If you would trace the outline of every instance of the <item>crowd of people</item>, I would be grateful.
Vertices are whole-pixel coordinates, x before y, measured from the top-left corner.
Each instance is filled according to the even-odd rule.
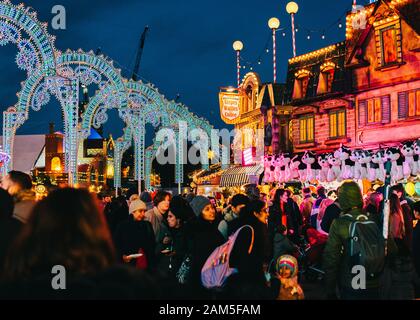
[[[299,198],[288,189],[275,188],[271,195],[239,193],[231,196],[223,208],[216,208],[211,199],[201,195],[174,195],[162,190],[138,194],[132,192],[116,197],[92,194],[82,189],[65,188],[53,190],[45,199],[36,202],[30,175],[12,170],[1,182],[0,195],[0,298],[58,298],[217,299],[262,299],[297,300],[304,299],[304,285],[299,284],[308,279],[312,271],[322,281],[325,297],[331,299],[412,299],[418,296],[418,276],[420,272],[420,228],[416,223],[420,217],[420,202],[413,202],[407,198],[401,185],[392,186],[390,194],[389,236],[386,245],[386,262],[380,273],[368,275],[366,288],[361,290],[353,288],[350,251],[350,225],[361,217],[367,221],[372,221],[382,235],[383,223],[383,194],[379,189],[364,197],[357,183],[345,180],[338,190],[329,191],[319,185],[314,195],[310,188],[303,188]],[[209,288],[203,285],[202,274],[204,267],[215,266],[216,262],[208,260],[213,252],[228,241],[234,244],[220,259],[232,270],[219,286]],[[57,265],[65,266],[66,274],[66,290],[51,289],[52,268]]]

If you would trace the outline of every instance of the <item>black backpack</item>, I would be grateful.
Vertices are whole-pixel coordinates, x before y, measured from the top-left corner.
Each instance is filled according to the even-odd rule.
[[[349,227],[349,251],[351,268],[356,265],[364,266],[366,271],[366,275],[372,278],[377,276],[383,271],[385,262],[385,241],[382,233],[377,224],[364,215],[360,215],[355,219],[350,215],[346,213],[345,217],[349,217],[351,220]]]

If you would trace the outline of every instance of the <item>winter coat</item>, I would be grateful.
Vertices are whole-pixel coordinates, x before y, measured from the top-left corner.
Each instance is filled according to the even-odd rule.
[[[310,217],[311,213],[314,203],[314,199],[313,197],[309,195],[304,198],[299,208],[303,218],[304,224],[308,224],[310,221]]]
[[[13,213],[13,218],[17,219],[23,223],[27,223],[27,221],[28,221],[33,208],[34,207],[36,202],[35,199],[35,194],[33,191],[29,190],[22,190],[22,191],[18,193],[15,197],[15,203]]]
[[[156,246],[158,253],[157,252],[158,264],[158,269],[161,274],[170,278],[174,278],[176,273],[179,269],[182,263],[184,258],[187,251],[187,242],[186,227],[182,226],[178,228],[169,228],[168,232],[169,231],[168,235],[171,239],[171,243],[165,246],[163,243]],[[163,250],[167,248],[170,248],[171,252],[166,254],[161,252]]]
[[[413,216],[411,208],[406,199],[400,199],[400,202],[403,213],[404,220],[405,232],[404,242],[406,246],[410,251],[412,247],[413,237]]]
[[[153,229],[149,221],[135,221],[131,214],[128,219],[120,223],[117,227],[115,235],[115,244],[118,256],[118,259],[122,261],[122,256],[138,253],[140,248],[142,248],[146,256],[148,263],[148,269],[152,270],[156,264],[155,253],[155,245]],[[134,266],[136,265],[136,259],[132,259],[129,263]]]
[[[164,215],[161,214],[156,207],[153,207],[153,209],[146,211],[145,216],[145,220],[150,222],[152,226],[155,235],[155,239],[156,243],[160,243],[159,242],[163,237],[165,233],[168,233],[168,228],[166,224]]]
[[[327,207],[327,208],[324,215],[320,225],[322,230],[325,232],[329,233],[329,231],[333,221],[340,216],[341,210],[338,201],[335,201],[334,203]]]
[[[4,264],[6,256],[10,248],[23,226],[23,223],[19,220],[15,219],[11,217],[0,219],[0,276],[3,271]]]
[[[418,276],[420,277],[420,224],[418,221],[413,229],[413,233],[412,252],[414,265]]]
[[[274,234],[278,232],[282,233],[284,230],[282,226],[282,218],[283,214],[286,214],[287,220],[287,230],[289,238],[294,242],[297,243],[299,238],[299,230],[302,223],[302,217],[299,210],[297,203],[290,199],[284,206],[284,212],[282,212],[280,204],[275,204],[271,206],[269,212],[270,214],[268,220],[268,231],[270,236],[271,242],[274,238]]]
[[[187,243],[187,252],[191,257],[191,273],[190,275],[192,284],[197,287],[201,287],[201,270],[207,259],[217,246],[218,247],[226,241],[217,229],[218,223],[217,221],[211,222],[204,220],[201,216],[194,220],[188,223],[186,231]]]
[[[349,228],[352,221],[347,217],[340,215],[338,218],[334,219],[329,230],[329,236],[324,250],[323,259],[323,266],[325,273],[325,281],[327,293],[330,296],[335,294],[336,286],[337,286],[341,289],[352,290],[352,280],[354,276],[351,272],[351,267],[349,250],[350,242],[348,241],[350,236]],[[379,288],[379,277],[372,279],[367,279],[366,284],[366,289]],[[361,213],[361,210],[356,209],[346,213],[351,215],[354,221]]]

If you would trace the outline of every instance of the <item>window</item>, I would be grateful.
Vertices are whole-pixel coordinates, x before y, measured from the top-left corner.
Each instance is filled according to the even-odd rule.
[[[53,171],[60,172],[61,170],[61,161],[59,157],[53,157],[51,161],[51,170]]]
[[[333,110],[329,112],[329,126],[330,138],[334,138],[345,137],[346,135],[346,113],[345,109],[341,109],[337,110]]]
[[[381,64],[384,66],[395,63],[398,61],[397,56],[397,50],[396,33],[395,26],[391,26],[380,30],[381,38],[380,36],[381,42],[381,48],[382,52],[381,53],[382,59]]]
[[[293,92],[293,99],[301,99],[306,97],[306,94],[309,80],[310,72],[306,70],[302,69],[295,73],[295,82]]]
[[[300,143],[304,143],[313,142],[314,140],[314,115],[306,115],[299,118],[300,138]]]
[[[401,25],[398,15],[393,16],[385,18],[380,21],[374,22],[375,30],[375,40],[377,57],[377,61],[378,67],[383,68],[388,66],[392,66],[403,62],[402,57]]]
[[[334,72],[335,64],[331,62],[327,62],[323,64],[322,64],[320,68],[319,83],[318,81],[317,94],[319,94],[328,93],[332,91],[332,85],[334,77]]]
[[[414,91],[410,91],[402,92],[398,93],[398,118],[400,119],[404,119],[408,117],[413,117],[420,116],[420,90],[412,90]]]
[[[362,127],[366,125],[370,125],[383,123],[385,124],[390,122],[391,118],[391,112],[390,95],[380,97],[372,98],[364,100],[359,100],[358,105],[358,109],[359,127]]]

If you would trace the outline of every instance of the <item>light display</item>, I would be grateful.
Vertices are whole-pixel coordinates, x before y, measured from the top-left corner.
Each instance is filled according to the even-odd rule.
[[[17,105],[4,112],[3,127],[3,139],[4,153],[10,161],[3,168],[3,173],[12,168],[13,150],[13,142],[16,131],[28,117],[29,109],[37,111],[50,102],[52,94],[57,97],[63,110],[65,138],[65,166],[69,174],[69,185],[77,184],[77,154],[79,142],[89,136],[91,125],[97,128],[108,121],[107,109],[119,109],[119,115],[127,125],[123,137],[117,140],[115,150],[114,179],[116,188],[121,186],[121,166],[122,154],[131,144],[131,138],[135,141],[136,176],[141,180],[148,176],[144,171],[145,153],[144,146],[145,126],[148,122],[156,128],[160,126],[178,129],[179,120],[185,121],[189,129],[200,128],[210,136],[213,127],[205,120],[194,115],[183,105],[165,99],[152,84],[123,80],[120,70],[114,67],[112,61],[102,55],[96,55],[92,52],[76,51],[67,50],[64,54],[54,48],[55,37],[48,35],[47,24],[38,22],[36,12],[22,4],[15,6],[7,0],[0,3],[0,46],[15,44],[18,49],[15,61],[19,69],[27,71],[28,77],[22,87]],[[82,116],[82,123],[78,122],[79,84],[86,86],[94,84],[100,89],[91,99]],[[182,160],[184,156],[181,149],[176,158],[176,175],[178,183],[182,183],[183,171]],[[205,156],[204,167],[208,167],[208,160]]]
[[[2,167],[5,171],[10,170],[13,166],[13,142],[16,130],[24,123],[28,116],[29,107],[31,103],[32,97],[41,81],[46,77],[55,75],[55,61],[54,57],[56,53],[54,45],[55,38],[47,33],[47,25],[38,21],[36,12],[32,11],[32,9],[21,4],[17,6],[7,0],[0,2],[0,46],[4,46],[8,44],[15,44],[18,49],[15,61],[20,69],[27,71],[28,79],[24,82],[21,90],[18,94],[18,104],[12,109],[10,114],[4,113],[3,124],[3,147],[5,151],[10,157],[9,165]],[[42,99],[38,98],[37,105],[42,105]],[[48,95],[44,95],[44,102],[48,99]]]

